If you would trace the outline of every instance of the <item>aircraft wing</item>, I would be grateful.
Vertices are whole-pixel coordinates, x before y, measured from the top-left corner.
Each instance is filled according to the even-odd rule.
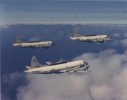
[[[80,66],[75,67],[77,68],[72,68],[59,71],[63,73],[70,72],[78,72],[88,70],[84,67],[80,68]]]

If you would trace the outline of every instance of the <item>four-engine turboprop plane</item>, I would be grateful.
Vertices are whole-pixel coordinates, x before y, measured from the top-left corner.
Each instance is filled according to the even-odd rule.
[[[78,33],[74,34],[76,35],[70,37],[71,40],[75,40],[83,42],[96,42],[103,43],[108,40],[111,40],[111,37],[107,35],[81,35]]]
[[[48,48],[56,44],[52,41],[36,41],[24,42],[16,38],[16,42],[12,44],[14,45],[12,46],[16,46],[30,48],[28,47],[32,48],[36,48],[40,47],[44,48]]]
[[[83,60],[70,61],[66,61],[61,59],[60,61],[54,63],[50,62],[46,62],[46,65],[43,65],[39,64],[35,56],[33,56],[31,61],[31,65],[30,66],[26,66],[27,70],[23,71],[27,73],[43,74],[47,74],[58,73],[73,72],[85,71],[88,70],[89,66],[88,63]]]

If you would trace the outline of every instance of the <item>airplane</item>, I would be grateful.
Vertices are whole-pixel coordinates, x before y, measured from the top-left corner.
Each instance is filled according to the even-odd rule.
[[[111,37],[107,35],[80,35],[79,33],[75,33],[77,34],[74,34],[74,36],[71,36],[70,39],[72,40],[76,40],[82,42],[90,42],[90,43],[94,42],[98,43],[96,42],[101,43],[103,43],[108,40],[111,40]]]
[[[61,59],[60,61],[54,63],[50,62],[46,62],[46,65],[43,65],[38,62],[35,56],[33,56],[31,61],[31,65],[30,66],[26,66],[26,69],[28,69],[24,71],[25,73],[40,74],[56,74],[60,73],[73,72],[83,72],[87,70],[88,70],[89,66],[88,63],[83,60],[70,61],[66,61]]]
[[[12,46],[16,46],[30,48],[28,47],[32,48],[36,48],[40,47],[45,48],[49,48],[51,46],[55,45],[55,42],[51,41],[32,41],[24,42],[20,40],[17,38],[16,37],[16,42],[12,44],[14,45]]]

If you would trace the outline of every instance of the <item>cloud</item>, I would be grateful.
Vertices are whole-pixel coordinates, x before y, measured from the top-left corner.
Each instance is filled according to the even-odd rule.
[[[99,53],[86,53],[79,56],[74,59],[82,59],[86,60],[89,64],[91,66],[90,71],[86,72],[83,74],[78,74],[74,73],[70,74],[69,73],[61,74],[42,75],[28,74],[27,76],[28,81],[29,79],[29,83],[25,86],[18,88],[17,99],[18,100],[67,100],[83,100],[81,99],[90,100],[127,100],[127,95],[126,97],[127,91],[127,64],[127,58],[126,53],[127,55],[127,50],[122,54],[118,54],[116,50],[112,49],[109,49]]]
[[[121,37],[120,33],[115,33],[111,36],[113,36],[113,38],[120,38]]]
[[[2,79],[1,84],[1,99],[4,100],[16,100],[14,99],[15,97],[13,95],[13,93],[16,93],[18,91],[16,89],[22,85],[26,84],[27,82],[25,75],[23,73],[15,72],[13,73],[12,73],[4,75],[1,76]]]
[[[120,74],[116,75],[116,77],[114,77],[113,82],[115,89],[116,91],[117,89],[116,97],[120,100],[127,100],[127,94],[126,96],[127,92],[127,85],[126,87],[127,81],[127,76],[126,78],[127,73],[127,69],[123,70]],[[127,67],[127,66],[126,65],[126,67]]]
[[[112,46],[116,46],[120,45],[120,40],[122,37],[123,36],[119,33],[113,33],[112,36],[112,40],[111,44]]]
[[[123,35],[123,37],[126,37],[127,39],[127,33],[126,31]]]
[[[123,33],[114,33],[112,36],[113,39],[111,45],[113,46],[117,46],[122,45],[123,47],[127,47],[127,32]]]
[[[94,100],[112,100],[113,99],[112,92],[115,92],[113,91],[112,91],[112,87],[111,87],[107,85],[94,85],[96,86],[92,86],[91,91],[92,97],[93,95]]]
[[[123,39],[122,41],[121,39],[121,44],[125,47],[127,47],[127,39]]]
[[[53,100],[68,99],[72,100],[73,99],[80,99],[78,100],[82,99],[82,95],[84,97],[86,96],[88,98],[90,97],[84,94],[85,91],[84,88],[87,88],[85,84],[89,84],[88,83],[84,81],[84,77],[77,76],[73,75],[64,75],[60,74],[62,75],[47,75],[49,76],[45,75],[28,75],[28,79],[30,79],[30,84],[22,89],[19,89],[18,99],[21,100],[33,100],[35,99],[40,100],[44,99],[49,100]],[[35,86],[36,85],[38,86]]]

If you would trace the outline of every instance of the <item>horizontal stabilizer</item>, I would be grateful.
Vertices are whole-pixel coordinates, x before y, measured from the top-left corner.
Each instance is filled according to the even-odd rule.
[[[78,37],[81,36],[79,32],[75,32],[77,33],[74,33],[74,37]]]
[[[16,39],[16,43],[22,43],[22,42],[17,35]]]
[[[24,66],[27,68],[25,69],[30,69],[32,68],[28,66]]]

